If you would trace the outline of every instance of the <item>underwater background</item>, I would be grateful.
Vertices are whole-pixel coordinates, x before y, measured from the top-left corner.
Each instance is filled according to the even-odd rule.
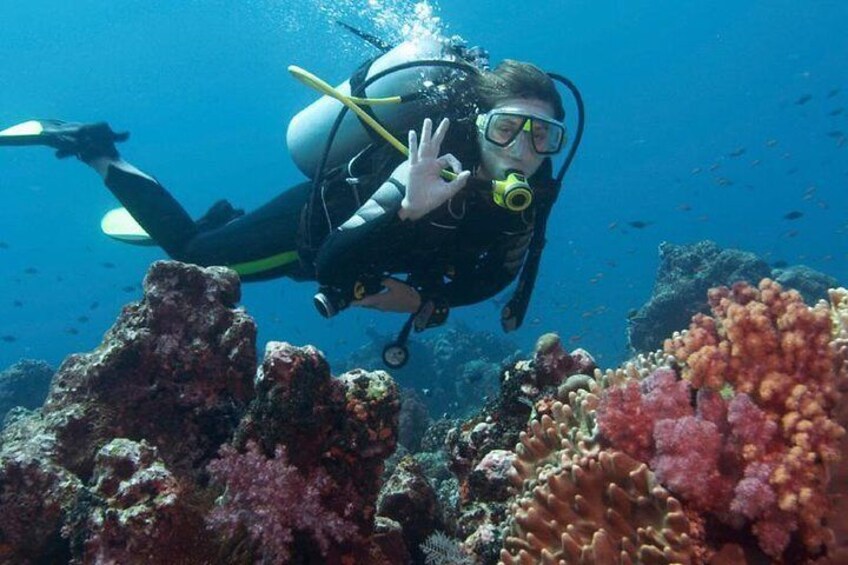
[[[523,328],[508,337],[526,352],[542,332],[557,331],[569,345],[589,349],[602,367],[615,366],[627,357],[625,328],[628,313],[650,298],[661,241],[686,244],[703,240],[751,251],[777,266],[803,264],[830,275],[844,285],[848,277],[848,98],[848,3],[832,1],[806,2],[535,1],[520,4],[501,0],[444,1],[421,6],[406,2],[248,1],[122,2],[33,0],[27,3],[2,2],[0,129],[35,117],[108,123],[133,135],[119,148],[126,159],[159,179],[196,218],[220,197],[249,210],[304,179],[286,153],[284,132],[289,119],[316,96],[291,78],[285,66],[296,63],[337,85],[376,50],[334,24],[336,18],[390,41],[402,41],[404,27],[423,26],[489,49],[493,65],[505,58],[525,60],[573,79],[586,101],[586,134],[551,219],[538,283]],[[125,246],[100,235],[99,218],[117,203],[95,174],[78,162],[56,160],[46,148],[0,148],[0,369],[26,356],[57,365],[67,354],[96,348],[124,304],[141,298],[140,283],[151,262],[166,257],[160,250]],[[242,303],[259,326],[259,347],[271,339],[318,346],[335,366],[368,341],[365,327],[389,334],[399,330],[404,317],[352,309],[331,320],[322,319],[311,305],[315,284],[281,280],[243,285]],[[450,326],[459,320],[473,329],[499,332],[499,300],[452,311]]]

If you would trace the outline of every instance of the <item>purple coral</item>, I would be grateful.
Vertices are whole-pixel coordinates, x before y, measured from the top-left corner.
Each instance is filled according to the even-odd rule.
[[[774,469],[774,465],[756,462],[749,465],[745,470],[744,478],[736,485],[734,498],[730,507],[733,512],[741,514],[750,519],[755,519],[759,517],[767,510],[775,505],[776,495],[769,483],[769,477]]]
[[[717,470],[723,442],[717,428],[713,423],[691,416],[675,419],[666,419],[658,421],[654,428],[654,437],[656,444],[656,454],[651,464],[660,482],[674,492],[703,509],[715,509],[724,502],[728,489]]]
[[[743,444],[749,444],[765,450],[775,438],[778,431],[778,425],[773,421],[769,420],[767,414],[751,400],[749,395],[740,392],[731,400],[728,406],[727,420],[732,427],[733,436]]]
[[[290,547],[294,540],[293,531],[307,532],[318,545],[323,555],[327,554],[333,541],[340,543],[350,540],[356,535],[356,528],[352,523],[326,508],[322,499],[332,493],[337,487],[323,469],[319,468],[304,476],[295,466],[289,464],[285,448],[278,444],[274,459],[266,458],[254,442],[248,442],[246,453],[240,453],[227,444],[220,449],[221,458],[211,462],[209,468],[212,478],[226,486],[222,504],[216,507],[207,519],[211,526],[233,536],[241,524],[245,526],[250,538],[257,543],[264,559],[274,562],[286,562],[290,556]]]

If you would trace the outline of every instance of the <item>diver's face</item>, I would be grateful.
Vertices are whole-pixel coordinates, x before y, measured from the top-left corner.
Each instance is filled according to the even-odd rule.
[[[522,131],[510,145],[501,147],[487,140],[483,132],[478,131],[478,139],[481,149],[481,166],[477,175],[487,180],[505,179],[509,170],[517,170],[528,177],[533,175],[541,165],[546,156],[538,154],[533,148],[530,136],[532,132]],[[550,103],[534,98],[517,98],[504,101],[493,109],[525,114],[533,114],[554,120],[554,108]]]

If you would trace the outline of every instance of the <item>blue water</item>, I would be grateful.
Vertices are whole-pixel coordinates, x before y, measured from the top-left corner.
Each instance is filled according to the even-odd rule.
[[[443,1],[433,6],[445,32],[489,48],[494,63],[506,57],[527,60],[570,77],[581,89],[589,112],[585,138],[552,218],[538,286],[524,327],[514,335],[517,344],[528,348],[542,332],[553,331],[596,354],[607,367],[625,358],[625,314],[648,299],[656,270],[659,242],[689,243],[707,238],[758,253],[768,260],[802,263],[848,282],[848,143],[827,132],[848,131],[848,112],[829,114],[848,105],[848,3],[835,1],[789,2],[556,1],[519,4],[502,0]],[[251,209],[303,178],[285,153],[284,132],[288,120],[315,96],[285,73],[286,64],[297,64],[337,83],[373,51],[330,23],[333,14],[384,37],[398,37],[389,14],[409,15],[409,2],[339,3],[279,0],[139,2],[33,0],[1,3],[0,127],[39,116],[82,121],[104,120],[133,134],[121,151],[128,160],[155,176],[196,216],[220,197]],[[0,331],[15,341],[0,341],[0,369],[26,356],[58,364],[67,354],[95,348],[123,305],[140,297],[140,282],[149,263],[165,254],[114,243],[99,234],[99,217],[117,204],[92,171],[75,161],[58,161],[44,148],[0,149]],[[243,305],[258,321],[261,339],[315,344],[335,360],[367,341],[363,328],[372,325],[387,331],[400,327],[402,317],[351,309],[330,322],[319,317],[310,304],[315,285],[282,280],[244,285]],[[452,313],[475,328],[499,331],[498,308],[488,302]],[[798,220],[782,218],[793,209],[804,213]],[[634,220],[649,223],[640,230],[627,224]]]

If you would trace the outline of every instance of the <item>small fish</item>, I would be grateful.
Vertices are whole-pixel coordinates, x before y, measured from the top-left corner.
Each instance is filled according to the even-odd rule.
[[[88,316],[82,315],[77,317],[77,322],[82,323],[86,323],[90,320]]]
[[[810,101],[812,99],[812,95],[810,94],[804,94],[794,101],[795,105],[803,105]]]
[[[800,232],[797,230],[790,230],[784,235],[789,238],[793,238],[797,236]]]
[[[99,306],[99,302],[95,301],[89,305],[89,310],[96,310]]]
[[[739,157],[745,154],[746,153],[746,149],[745,147],[741,147],[731,151],[728,155],[729,157],[734,158]]]
[[[18,308],[23,306],[23,302],[21,300],[17,299],[16,298],[13,302],[13,306]]]
[[[3,342],[10,343],[17,341],[17,337],[9,334],[7,334],[0,337],[0,338]]]
[[[800,211],[794,210],[789,212],[783,216],[783,219],[790,220],[795,220],[800,218],[803,217],[804,213]]]
[[[0,241],[0,249],[9,249],[9,244],[4,241]]]
[[[708,170],[711,172],[713,172],[718,169],[719,169],[721,165],[719,163],[715,163],[710,166]]]
[[[767,140],[766,139],[765,145],[768,147],[775,147],[778,143],[777,139],[771,138]]]
[[[693,175],[694,175],[698,174],[702,172],[702,168],[700,167],[695,167],[689,172]]]
[[[827,136],[836,139],[844,138],[845,136],[844,132],[840,130],[832,130],[827,132]]]
[[[827,95],[827,98],[832,98],[839,94],[841,90],[840,88],[834,88],[829,91]]]
[[[79,334],[79,330],[73,327],[70,327],[66,329],[65,332],[66,333],[70,335],[77,335]]]
[[[735,182],[730,179],[725,177],[719,177],[715,179],[715,181],[719,186],[724,187],[732,186]]]
[[[618,222],[612,221],[614,222],[609,223],[607,227],[608,230],[614,230],[618,226]]]
[[[692,209],[691,205],[687,203],[682,203],[677,206],[677,210],[685,212],[691,211]]]
[[[843,107],[838,107],[828,112],[828,115],[834,117],[839,115],[843,113],[844,111]]]
[[[117,266],[114,263],[107,261],[99,263],[104,268],[109,269],[113,269]]]
[[[751,161],[751,166],[754,167],[758,166],[761,164],[761,160],[759,159],[755,159]]]
[[[652,225],[653,222],[649,222],[640,220],[634,220],[636,221],[632,221],[628,222],[628,225],[636,229],[643,229],[651,225]]]
[[[581,341],[583,336],[579,334],[574,334],[569,337],[569,343],[573,344],[578,342]]]
[[[122,287],[121,290],[126,293],[130,293],[134,292],[136,288],[135,285],[129,285]]]
[[[786,171],[786,175],[789,176],[793,175],[798,172],[798,168],[796,167],[792,167]]]
[[[38,269],[34,267],[29,267],[24,270],[24,274],[33,275],[38,274]]]
[[[771,265],[773,268],[782,269],[787,267],[788,265],[787,261],[783,260],[775,260]]]

